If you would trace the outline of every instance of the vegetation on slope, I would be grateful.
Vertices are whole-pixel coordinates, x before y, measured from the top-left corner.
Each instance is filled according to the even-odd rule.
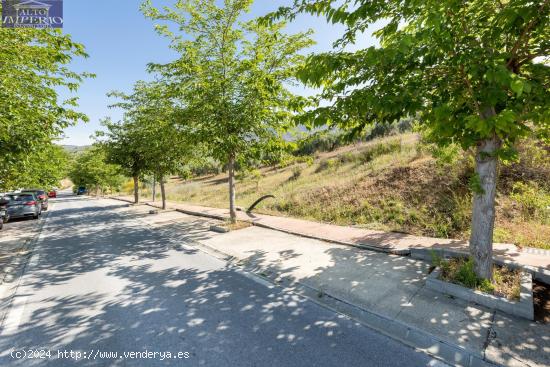
[[[439,149],[424,143],[414,134],[401,134],[396,136],[377,139],[370,142],[342,147],[330,152],[318,153],[314,156],[300,157],[285,167],[266,168],[239,175],[238,206],[247,207],[262,195],[273,194],[277,199],[264,201],[256,210],[262,213],[291,216],[344,225],[352,225],[372,229],[404,232],[419,235],[468,239],[471,216],[472,195],[468,184],[473,171],[473,156],[463,157],[458,147]],[[513,243],[517,245],[550,249],[550,148],[536,145],[526,140],[519,146],[520,158],[518,162],[503,166],[498,190],[495,241]],[[222,175],[211,175],[185,181],[173,178],[166,188],[168,200],[189,202],[201,205],[225,208],[227,201],[227,178]]]

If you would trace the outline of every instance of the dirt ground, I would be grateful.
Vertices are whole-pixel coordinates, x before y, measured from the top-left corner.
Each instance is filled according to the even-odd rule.
[[[535,320],[541,322],[546,323],[550,323],[550,285],[541,282],[535,281],[533,283],[533,292],[535,312]]]

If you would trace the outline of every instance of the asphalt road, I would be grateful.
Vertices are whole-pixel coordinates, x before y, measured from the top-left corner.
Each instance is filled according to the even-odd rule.
[[[3,324],[0,334],[0,366],[296,366],[429,366],[442,365],[425,355],[305,299],[258,281],[236,270],[222,261],[198,250],[192,246],[149,230],[124,203],[108,200],[95,200],[83,197],[61,196],[56,200]]]

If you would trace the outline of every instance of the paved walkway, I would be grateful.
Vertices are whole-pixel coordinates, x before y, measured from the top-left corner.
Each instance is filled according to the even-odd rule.
[[[252,222],[256,225],[277,230],[288,233],[335,243],[364,247],[394,254],[405,255],[411,254],[414,258],[429,259],[431,250],[436,250],[456,254],[468,254],[468,241],[435,238],[416,236],[393,232],[387,232],[334,225],[304,220],[238,211],[238,219]],[[523,251],[511,244],[496,244],[494,246],[494,256],[496,260],[503,263],[518,265],[537,273],[535,277],[550,283],[550,256],[546,253]],[[188,214],[218,218],[229,218],[229,210],[172,202],[167,202],[168,209],[176,209]],[[152,206],[161,206],[160,202],[146,202],[145,203]],[[132,197],[117,197],[122,200],[133,202]]]
[[[4,225],[3,229],[0,232],[0,286],[5,279],[4,278],[8,275],[7,270],[11,269],[13,264],[20,256],[24,256],[28,254],[27,248],[26,248],[30,241],[34,239],[42,222],[40,220],[24,219],[15,219]]]
[[[485,360],[499,365],[514,366],[550,366],[550,326],[509,316],[503,313],[447,296],[426,288],[425,284],[430,262],[316,240],[255,226],[223,234],[208,231],[210,225],[220,223],[214,219],[202,218],[172,211],[161,212],[157,215],[148,215],[149,208],[145,205],[127,208],[140,216],[142,221],[163,235],[168,235],[180,240],[192,240],[217,254],[226,254],[248,271],[259,274],[288,289],[309,289],[313,291],[309,296],[338,309],[329,302],[335,298],[368,311],[370,316],[348,309],[339,310],[360,320],[375,328],[411,344],[420,343],[420,348],[444,357],[447,361],[457,365],[478,366]],[[419,335],[431,335],[439,342],[433,343],[433,339],[424,339]],[[427,334],[416,334],[415,340],[410,340],[416,329]],[[455,345],[460,349],[447,349]],[[215,216],[218,211],[209,211]],[[460,348],[469,353],[462,353]],[[373,314],[382,317],[377,319]]]

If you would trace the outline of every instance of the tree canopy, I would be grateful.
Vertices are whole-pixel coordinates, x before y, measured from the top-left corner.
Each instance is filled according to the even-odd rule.
[[[476,149],[476,174],[472,179],[474,206],[470,244],[478,276],[491,278],[492,243],[498,157],[507,159],[514,158],[514,145],[523,135],[534,134],[547,140],[550,133],[550,68],[548,61],[550,46],[550,2],[521,0],[499,1],[475,0],[416,1],[394,0],[375,1],[295,0],[294,6],[282,8],[267,18],[267,22],[283,17],[291,19],[301,12],[325,16],[330,22],[343,24],[346,30],[333,51],[310,56],[299,74],[301,80],[311,86],[321,88],[317,101],[327,103],[304,114],[299,121],[316,126],[329,124],[357,134],[373,122],[390,123],[405,116],[418,116],[420,121],[428,130],[432,139],[441,144],[456,142],[466,149]],[[352,43],[377,22],[385,24],[373,33],[381,44],[352,52],[340,47]]]
[[[292,114],[293,109],[300,104],[301,99],[293,95],[288,88],[295,79],[295,73],[303,58],[298,52],[312,44],[308,33],[289,35],[283,32],[284,23],[261,24],[256,21],[242,22],[241,18],[250,8],[253,0],[227,0],[219,7],[216,0],[193,0],[185,2],[178,1],[173,8],[165,7],[161,10],[154,7],[151,1],[147,1],[141,6],[145,15],[157,21],[168,22],[156,26],[157,31],[171,40],[171,48],[180,54],[178,59],[168,64],[151,66],[152,70],[160,72],[170,82],[186,112],[186,121],[192,123],[198,140],[207,143],[213,156],[228,165],[230,210],[232,220],[236,218],[235,207],[234,174],[235,162],[246,157],[268,142],[281,138],[282,133]],[[170,24],[175,24],[184,35],[171,31]]]
[[[172,100],[165,84],[158,81],[149,83],[141,81],[136,83],[132,93],[128,95],[120,92],[111,93],[111,96],[121,98],[120,102],[116,103],[112,106],[124,109],[126,119],[133,122],[125,127],[135,130],[133,134],[140,137],[139,147],[141,156],[143,160],[143,173],[151,173],[158,179],[161,185],[163,208],[167,207],[164,188],[164,183],[167,176],[181,170],[183,166],[191,160],[199,147],[193,140],[189,127],[185,123],[185,114],[178,109],[176,103]]]
[[[77,186],[83,186],[90,190],[94,189],[98,192],[113,191],[117,190],[121,185],[124,178],[121,174],[121,168],[116,165],[107,163],[107,156],[105,151],[100,145],[95,145],[90,148],[80,153],[76,156],[71,169],[68,175],[72,182]]]
[[[88,117],[76,111],[77,98],[61,101],[58,94],[59,88],[65,88],[71,91],[75,91],[84,78],[92,75],[85,73],[75,73],[69,69],[68,65],[74,57],[87,57],[83,45],[73,42],[70,36],[55,30],[33,29],[0,29],[0,175],[3,181],[13,186],[3,187],[7,189],[19,186],[17,172],[13,168],[22,164],[29,164],[52,139],[59,136],[64,128],[81,120],[86,121]]]

